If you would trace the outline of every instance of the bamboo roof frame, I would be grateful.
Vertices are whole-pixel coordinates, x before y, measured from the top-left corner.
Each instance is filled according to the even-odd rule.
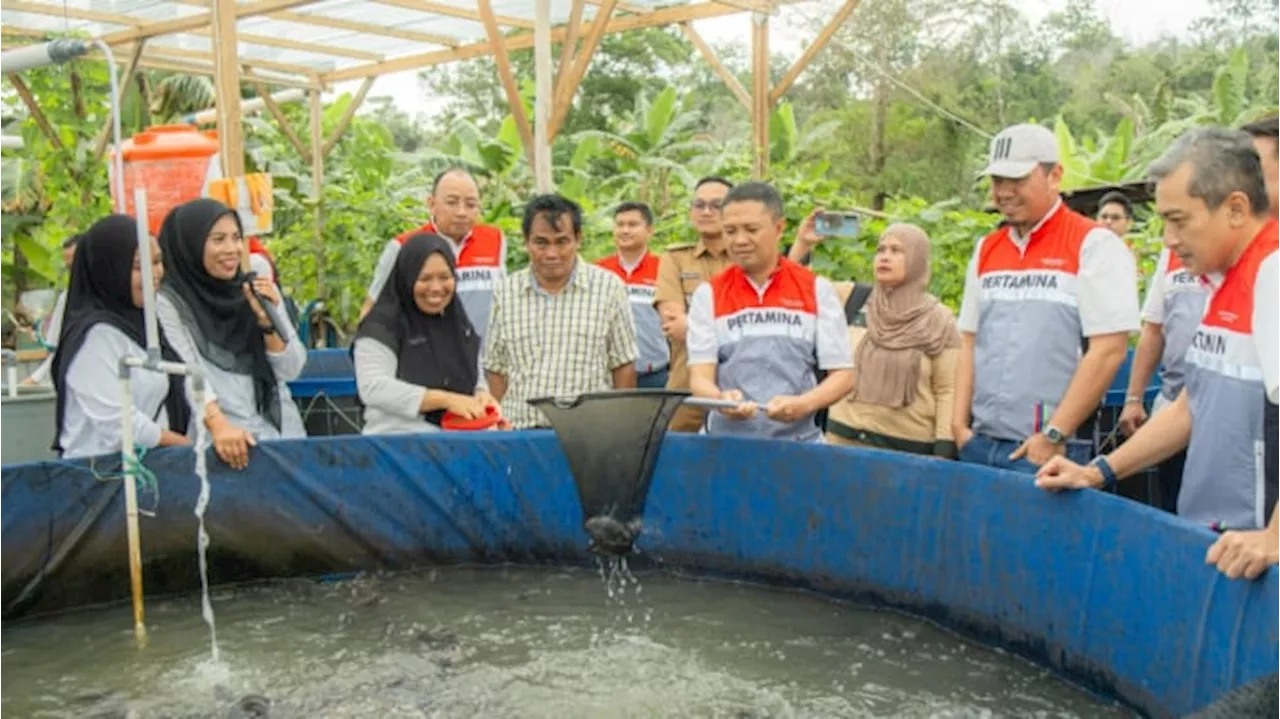
[[[325,13],[336,0],[247,0],[236,4],[236,23],[259,18],[297,28],[300,35],[330,30],[325,41],[299,40],[287,33],[254,33],[252,26],[238,31],[239,64],[253,75],[243,79],[275,86],[326,89],[333,83],[426,68],[475,57],[496,56],[500,50],[489,38],[480,0],[360,0],[368,9],[358,21]],[[137,3],[137,12],[110,12],[88,8],[84,2],[64,5],[47,0],[6,0],[0,10],[61,22],[94,23],[108,30],[100,36],[125,57],[136,42],[154,38],[209,42],[214,34],[213,0],[161,0]],[[552,29],[552,42],[585,40],[578,27],[612,9],[600,32],[606,35],[639,29],[674,25],[749,12],[766,13],[799,0],[697,0],[663,5],[668,0],[575,0],[569,18]],[[139,66],[216,76],[212,47],[203,51],[149,41],[143,51]],[[496,12],[490,10],[507,52],[533,48],[533,2],[494,2]],[[3,24],[4,48],[9,49],[60,33],[51,27],[31,27],[14,20]],[[463,21],[474,25],[470,36],[423,29],[443,20]],[[157,21],[148,19],[147,11],[160,7],[190,11],[181,17]],[[379,52],[377,43],[354,48],[351,41],[381,41],[407,49],[397,54]],[[408,19],[386,24],[374,22],[380,6]],[[278,60],[263,55],[289,50],[306,60]],[[527,6],[518,14],[509,8],[516,5]],[[339,11],[355,4],[338,2]]]

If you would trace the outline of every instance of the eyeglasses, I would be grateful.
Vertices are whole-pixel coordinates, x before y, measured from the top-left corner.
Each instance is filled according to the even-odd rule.
[[[715,212],[721,211],[722,207],[722,200],[716,200],[708,201],[700,200],[693,201],[693,209],[700,212],[709,210]]]
[[[1121,214],[1098,214],[1098,220],[1104,222],[1120,221],[1128,219],[1127,217]]]

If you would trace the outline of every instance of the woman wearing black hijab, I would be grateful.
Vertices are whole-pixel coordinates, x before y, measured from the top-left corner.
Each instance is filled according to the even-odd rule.
[[[165,276],[157,301],[157,314],[175,349],[187,362],[197,362],[205,372],[207,386],[217,399],[208,405],[204,417],[219,458],[237,470],[248,465],[248,448],[258,441],[305,436],[305,430],[286,383],[300,375],[306,361],[306,350],[297,340],[292,326],[275,327],[255,293],[275,305],[279,317],[286,316],[275,285],[268,278],[256,278],[251,285],[241,269],[245,243],[237,213],[213,199],[200,199],[175,207],[164,220],[158,241],[164,254]]]
[[[456,268],[452,250],[443,238],[426,232],[412,236],[399,251],[392,276],[358,330],[352,347],[359,395],[365,406],[364,435],[437,431],[446,410],[466,420],[481,417],[489,407],[497,408],[497,403],[480,383],[479,355],[480,341],[460,302],[455,302]]]
[[[80,241],[72,265],[64,322],[52,364],[52,377],[57,392],[55,449],[66,459],[120,452],[122,448],[119,364],[122,357],[146,358],[143,306],[142,271],[137,249],[137,226],[133,217],[112,215],[96,222]],[[191,413],[183,377],[142,370],[132,373],[132,424],[135,444],[144,448],[190,444],[187,434]],[[159,249],[152,239],[152,267],[148,268],[157,284],[163,275]],[[164,358],[173,362],[179,360],[162,331],[159,337]]]

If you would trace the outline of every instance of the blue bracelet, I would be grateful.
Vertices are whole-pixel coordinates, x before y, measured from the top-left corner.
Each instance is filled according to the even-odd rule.
[[[1118,479],[1113,469],[1105,456],[1101,455],[1096,457],[1092,460],[1091,464],[1098,468],[1104,480],[1103,489],[1112,489],[1117,483]]]

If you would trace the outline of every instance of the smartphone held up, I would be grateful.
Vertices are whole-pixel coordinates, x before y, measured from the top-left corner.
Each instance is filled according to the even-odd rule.
[[[820,237],[856,238],[860,231],[861,214],[854,212],[821,212],[814,217],[814,230]]]

